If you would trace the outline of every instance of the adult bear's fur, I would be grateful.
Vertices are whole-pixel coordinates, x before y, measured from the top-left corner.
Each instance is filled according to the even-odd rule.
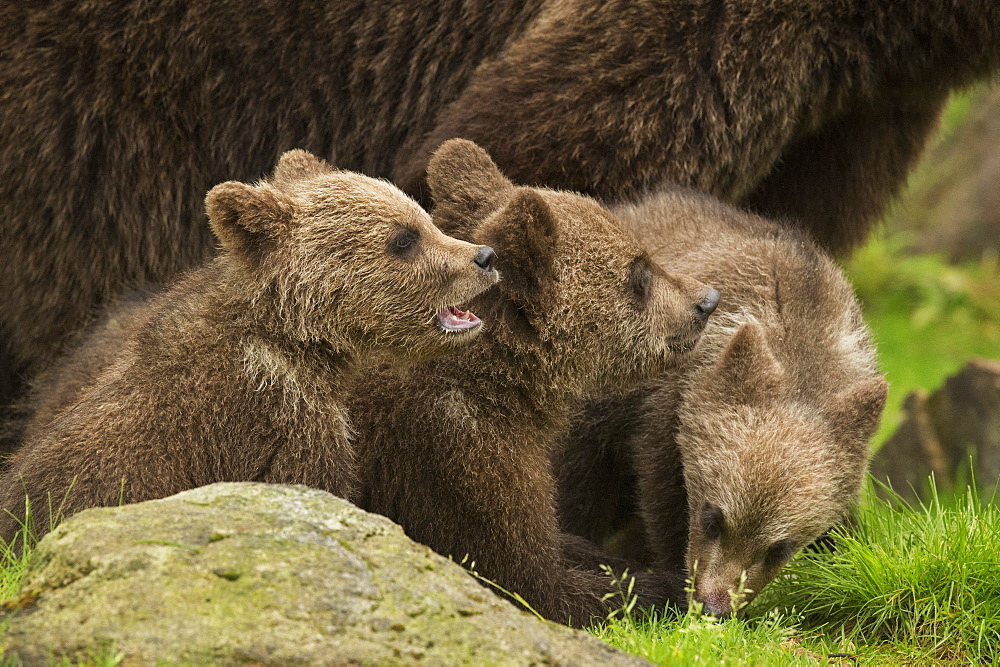
[[[1,404],[16,390],[22,376],[43,367],[100,306],[130,283],[161,283],[211,254],[214,241],[200,220],[200,194],[225,177],[249,181],[261,175],[283,150],[299,146],[371,175],[394,176],[410,193],[425,194],[420,183],[427,156],[442,140],[457,135],[478,141],[517,182],[580,190],[610,202],[632,198],[669,180],[799,223],[829,249],[844,250],[859,242],[888,198],[899,188],[950,90],[996,70],[1000,56],[1000,6],[992,0],[861,1],[821,0],[675,0],[466,3],[455,0],[391,0],[249,4],[241,2],[87,2],[60,0],[47,3],[4,3],[0,8],[0,277]]]

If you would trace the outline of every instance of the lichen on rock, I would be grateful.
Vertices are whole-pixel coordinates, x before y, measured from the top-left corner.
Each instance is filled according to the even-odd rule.
[[[329,494],[305,487],[223,482],[167,498],[123,507],[87,510],[69,519],[38,543],[18,597],[8,603],[3,640],[7,655],[31,664],[56,658],[87,659],[110,648],[128,662],[401,663],[642,663],[583,633],[542,621],[493,595],[457,564],[408,539],[397,525]]]

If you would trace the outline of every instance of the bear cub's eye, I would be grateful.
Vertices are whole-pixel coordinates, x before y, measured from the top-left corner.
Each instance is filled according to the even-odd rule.
[[[412,256],[415,251],[420,237],[419,232],[410,228],[405,227],[401,227],[389,238],[389,251],[393,254],[399,257],[406,258]]]
[[[795,542],[789,539],[785,539],[775,543],[769,548],[766,558],[770,564],[777,564],[782,563],[788,559],[794,554],[795,548]]]
[[[722,510],[717,506],[711,503],[706,502],[703,507],[700,518],[701,528],[706,539],[711,540],[716,540],[720,538],[724,529],[724,516]]]
[[[653,273],[649,258],[643,255],[635,258],[630,265],[629,272],[628,284],[637,305],[644,306],[649,302],[651,294]]]

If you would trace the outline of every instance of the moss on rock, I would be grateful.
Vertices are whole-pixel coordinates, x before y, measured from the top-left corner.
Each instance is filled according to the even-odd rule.
[[[72,517],[39,543],[18,596],[7,605],[4,654],[32,664],[63,656],[82,660],[113,648],[129,662],[211,662],[508,663],[639,663],[640,659],[619,652],[581,632],[539,620],[491,594],[458,565],[409,540],[397,525],[326,493],[302,487],[227,482],[189,491],[166,499],[122,507],[89,510]]]

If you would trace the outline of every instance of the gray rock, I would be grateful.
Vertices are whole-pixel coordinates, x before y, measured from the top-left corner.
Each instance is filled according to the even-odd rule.
[[[974,359],[932,393],[916,392],[907,397],[905,404],[906,418],[899,428],[880,449],[872,462],[871,471],[877,479],[888,481],[894,490],[905,497],[917,496],[926,499],[927,477],[933,472],[938,490],[950,490],[969,468],[970,460],[978,488],[989,494],[1000,480],[1000,360]]]
[[[519,664],[643,664],[642,660],[609,647],[585,633],[540,620],[492,594],[460,566],[407,539],[400,528],[383,517],[371,515],[332,495],[303,487],[233,483],[212,485],[160,500],[122,507],[89,510],[72,517],[38,543],[19,595],[6,605],[5,654],[33,664],[64,656],[78,660],[119,653],[127,663],[177,662]]]

